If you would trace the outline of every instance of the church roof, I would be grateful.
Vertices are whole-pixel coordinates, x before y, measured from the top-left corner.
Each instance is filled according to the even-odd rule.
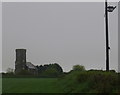
[[[26,62],[26,66],[30,69],[36,69],[36,67],[30,62]]]

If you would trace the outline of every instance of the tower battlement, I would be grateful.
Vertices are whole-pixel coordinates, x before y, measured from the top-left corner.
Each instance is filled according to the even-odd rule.
[[[16,49],[16,64],[17,62],[20,63],[18,62],[22,63],[26,63],[26,49]]]

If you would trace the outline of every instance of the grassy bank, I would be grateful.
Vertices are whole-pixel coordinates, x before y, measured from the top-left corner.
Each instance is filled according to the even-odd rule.
[[[64,77],[59,79],[59,86],[60,84],[62,88],[64,92],[65,93],[116,93],[120,92],[119,85],[118,74],[113,72],[109,72],[97,71],[85,71],[81,72],[77,71],[74,71],[68,74],[68,75]]]

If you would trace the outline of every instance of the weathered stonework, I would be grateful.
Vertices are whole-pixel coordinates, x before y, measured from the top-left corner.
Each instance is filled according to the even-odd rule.
[[[16,55],[15,68],[15,73],[18,74],[22,72],[23,74],[24,72],[22,71],[27,71],[28,73],[35,74],[37,73],[37,70],[36,65],[35,67],[32,63],[26,62],[26,49],[16,49]],[[29,64],[28,65],[28,63],[29,63]]]
[[[16,49],[16,55],[15,68],[15,73],[18,73],[25,69],[27,68],[25,68],[26,66],[26,49]]]

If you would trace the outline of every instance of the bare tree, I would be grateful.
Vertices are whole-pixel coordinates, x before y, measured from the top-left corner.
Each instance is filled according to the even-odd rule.
[[[7,71],[7,73],[14,73],[14,69],[10,68],[8,68]]]

